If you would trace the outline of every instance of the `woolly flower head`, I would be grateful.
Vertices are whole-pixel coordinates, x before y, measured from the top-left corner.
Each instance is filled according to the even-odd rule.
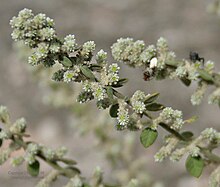
[[[40,30],[39,31],[39,35],[41,39],[41,40],[45,40],[49,41],[53,40],[56,36],[56,30],[55,32],[54,28],[51,28],[47,27],[45,28],[44,28]]]
[[[12,38],[17,41],[22,40],[27,45],[32,48],[35,48],[37,44],[47,41],[51,41],[56,38],[56,33],[54,29],[54,23],[52,19],[48,18],[45,14],[41,14],[41,13],[34,16],[31,10],[27,9],[23,9],[25,10],[20,11],[17,17],[13,17],[11,21],[10,22],[11,27],[14,29],[12,33]]]
[[[208,99],[208,103],[211,104],[219,104],[220,102],[220,88],[218,88],[213,92],[211,93]]]
[[[75,35],[70,35],[72,34],[68,35],[64,38],[64,42],[62,48],[65,52],[69,53],[74,51],[77,45],[75,37]]]
[[[119,103],[118,114],[117,112],[118,116],[117,119],[120,126],[125,127],[128,125],[130,120],[128,111],[127,107],[127,103],[126,102],[122,100],[123,101],[119,101]]]
[[[199,105],[201,102],[207,89],[207,85],[208,84],[204,83],[200,85],[199,85],[196,91],[191,97],[191,101],[192,105]]]
[[[217,138],[220,138],[219,135],[219,134],[215,129],[211,128],[206,128],[203,132],[202,130],[201,136],[205,139],[210,139],[208,140],[212,141]]]
[[[140,60],[143,61],[145,63],[149,63],[152,58],[155,57],[157,52],[155,46],[154,45],[150,45],[141,53]]]
[[[10,131],[13,133],[19,133],[17,134],[22,133],[25,131],[27,123],[25,119],[23,118],[21,118],[17,120],[16,121],[10,128]]]
[[[170,127],[171,128],[175,130],[179,130],[181,129],[183,124],[184,124],[184,122],[182,118],[182,112],[178,110],[174,110],[170,107],[166,107],[160,114],[158,118],[155,120],[153,121],[157,123],[158,123],[162,122],[168,124]]]
[[[168,46],[167,41],[165,38],[161,37],[160,37],[157,42],[157,49],[161,51],[167,51],[168,50]]]
[[[81,52],[84,57],[87,58],[88,58],[91,52],[92,54],[95,50],[96,45],[94,41],[89,41],[85,43],[84,43],[82,47],[82,51]]]
[[[64,73],[63,78],[64,82],[70,83],[68,82],[74,81],[79,74],[80,70],[78,66],[74,66],[74,69],[72,70],[68,70]]]
[[[9,121],[9,113],[7,107],[3,106],[0,106],[0,121],[2,121],[4,123],[8,123]]]
[[[138,113],[142,114],[145,110],[146,109],[145,104],[144,102],[146,97],[145,93],[139,90],[135,92],[131,98],[131,102],[133,109],[136,113]]]
[[[34,143],[30,143],[29,145],[28,143],[27,152],[33,155],[35,155],[40,151],[41,147],[39,144]]]
[[[116,43],[113,44],[111,48],[112,50],[112,55],[115,60],[122,62],[124,62],[131,66],[139,66],[143,65],[140,59],[140,56],[143,51],[145,47],[145,43],[143,41],[139,40],[134,42],[132,38],[119,38]]]
[[[106,62],[107,58],[107,52],[105,52],[102,48],[96,55],[96,59],[97,63],[101,64]]]
[[[117,83],[119,79],[119,74],[118,76],[119,72],[120,66],[119,68],[118,64],[114,63],[110,65],[108,71],[108,82],[110,85],[113,84]]]
[[[67,186],[74,187],[83,187],[84,186],[82,181],[80,177],[77,175],[74,176],[74,177],[70,179],[69,184],[68,182]]]
[[[154,157],[155,161],[157,162],[161,162],[171,154],[178,144],[179,140],[175,137],[170,137],[166,140],[167,144],[168,145],[163,146],[156,154]]]
[[[93,83],[92,84],[92,92],[94,93],[92,93],[95,99],[97,99],[99,101],[104,99],[105,97],[106,99],[106,91],[102,86],[101,84],[95,82]]]

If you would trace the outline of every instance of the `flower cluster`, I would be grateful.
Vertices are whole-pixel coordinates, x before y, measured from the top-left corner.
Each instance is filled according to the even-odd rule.
[[[155,155],[154,158],[156,162],[161,162],[166,158],[171,155],[171,154],[173,151],[177,146],[179,142],[179,140],[175,137],[171,136],[171,137],[166,138],[166,145],[161,148]]]
[[[67,53],[75,52],[73,51],[76,49],[77,45],[75,37],[75,35],[68,35],[64,38],[64,42],[62,46],[62,50]]]
[[[126,102],[124,100],[120,100],[119,102],[119,106],[117,116],[118,116],[117,119],[120,127],[124,127],[125,128],[129,123],[130,119],[128,110],[127,106],[128,107]]]
[[[131,98],[131,104],[134,111],[139,114],[142,114],[145,110],[146,109],[145,105],[144,101],[145,102],[146,97],[145,93],[139,90],[135,92]]]
[[[164,123],[170,126],[171,129],[177,130],[177,131],[181,129],[184,123],[182,116],[182,112],[178,110],[174,110],[170,107],[166,107],[166,109],[165,107],[161,113],[160,113],[159,117],[154,120],[154,124],[156,125],[162,122],[163,123]]]
[[[197,89],[193,95],[191,97],[191,101],[192,105],[199,105],[201,102],[207,89],[207,85],[208,86],[205,82],[202,82],[197,88]]]

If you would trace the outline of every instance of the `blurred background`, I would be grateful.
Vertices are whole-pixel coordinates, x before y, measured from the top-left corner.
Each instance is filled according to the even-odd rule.
[[[170,47],[180,59],[189,57],[189,51],[196,51],[207,60],[216,61],[216,69],[220,69],[219,59],[220,39],[219,41],[220,25],[219,17],[207,13],[206,8],[211,1],[205,0],[182,1],[168,0],[108,0],[52,0],[48,1],[42,0],[35,1],[19,0],[0,0],[0,79],[0,104],[8,106],[14,120],[23,116],[28,120],[28,129],[33,139],[52,147],[64,145],[70,150],[70,155],[77,160],[84,176],[91,176],[92,172],[97,165],[103,168],[106,181],[111,181],[113,172],[102,153],[102,149],[96,147],[97,142],[94,134],[89,132],[85,136],[81,136],[74,124],[83,122],[74,115],[74,111],[64,107],[54,107],[45,103],[46,88],[33,77],[29,66],[19,59],[10,35],[12,30],[9,25],[9,20],[24,8],[31,8],[35,14],[41,12],[54,19],[59,37],[74,33],[79,44],[92,39],[97,45],[97,51],[103,49],[109,52],[109,59],[111,63],[110,47],[119,37],[131,37],[145,41],[146,45],[155,44],[160,35],[167,39]],[[193,83],[188,89],[178,81],[167,80],[158,82],[154,81],[144,82],[141,69],[135,70],[121,65],[121,77],[129,77],[129,82],[123,89],[124,94],[131,95],[135,90],[139,89],[148,93],[161,92],[160,101],[164,104],[183,111],[185,119],[195,115],[199,116],[199,120],[187,129],[192,129],[197,134],[206,127],[214,127],[219,131],[219,107],[212,105],[208,105],[206,97],[200,106],[196,107],[191,105],[190,98],[196,87]],[[146,158],[145,170],[151,181],[159,181],[158,186],[181,187],[188,185],[195,187],[205,187],[209,184],[207,177],[210,173],[212,168],[207,168],[199,180],[190,177],[186,172],[184,166],[184,161],[174,164],[169,161],[159,164],[154,162],[153,156],[162,144],[162,138],[153,146],[149,149],[145,150],[139,142],[139,137],[137,133],[134,140],[136,152]],[[15,179],[8,174],[8,170],[17,171],[6,163],[0,170],[0,176],[1,186],[33,186],[38,179],[27,178],[23,179]],[[124,138],[122,136],[132,132],[119,133],[113,128],[108,132],[117,138]],[[106,114],[106,121],[111,121],[107,126],[115,123]],[[94,105],[89,108],[99,115]],[[86,109],[83,115],[87,115]],[[45,167],[45,173],[49,170]],[[59,182],[55,185],[60,186]]]

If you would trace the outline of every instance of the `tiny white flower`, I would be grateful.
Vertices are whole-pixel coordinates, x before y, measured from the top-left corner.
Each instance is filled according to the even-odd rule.
[[[157,67],[157,63],[158,61],[156,57],[155,57],[151,59],[150,62],[150,68],[152,68]]]

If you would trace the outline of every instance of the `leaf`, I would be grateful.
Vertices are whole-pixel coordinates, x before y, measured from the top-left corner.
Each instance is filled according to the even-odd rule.
[[[145,100],[144,102],[145,104],[150,103],[156,100],[158,97],[160,93],[154,93],[149,95],[148,95]]]
[[[72,61],[68,58],[64,56],[63,61],[61,62],[64,66],[69,67],[71,67],[73,65]]]
[[[92,80],[95,80],[96,79],[94,75],[90,69],[86,66],[80,66],[80,69],[83,74],[84,75],[88,78]]]
[[[120,79],[119,80],[117,83],[112,85],[112,87],[116,88],[121,87],[128,82],[128,79],[124,78]]]
[[[147,105],[146,106],[146,110],[151,111],[159,111],[165,108],[164,107],[162,104],[156,103],[152,103]]]
[[[158,132],[157,131],[152,129],[148,127],[148,128],[145,129],[141,132],[140,139],[141,142],[144,147],[147,148],[153,144],[157,138],[158,134]]]
[[[204,163],[203,159],[199,156],[198,157],[194,157],[190,155],[189,155],[186,161],[185,166],[190,175],[195,176],[193,177],[199,178],[201,175],[204,167]]]
[[[166,61],[165,64],[170,66],[177,67],[179,63],[178,61]]]
[[[214,81],[212,75],[210,74],[206,71],[202,69],[198,69],[198,72],[201,78],[206,81],[211,82],[213,82]]]
[[[190,86],[191,82],[192,81],[188,79],[184,77],[180,79],[186,86]]]
[[[36,160],[33,164],[28,164],[27,166],[27,170],[31,176],[35,177],[38,176],[40,167],[40,165],[39,161]]]
[[[118,117],[118,116],[117,112],[118,114],[119,104],[114,104],[116,105],[112,105],[109,111],[111,117],[114,118]]]
[[[107,87],[106,91],[109,99],[112,103],[114,101],[113,90],[111,87]]]
[[[191,138],[193,137],[193,133],[189,131],[186,131],[181,134],[186,140],[192,139]]]

